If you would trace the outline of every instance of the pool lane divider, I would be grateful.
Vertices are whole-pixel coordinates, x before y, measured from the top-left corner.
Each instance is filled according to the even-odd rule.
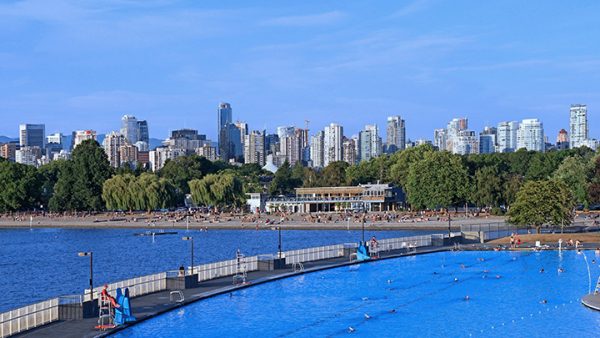
[[[358,261],[351,261],[328,264],[307,268],[302,271],[295,271],[282,273],[249,281],[249,283],[238,285],[233,285],[209,291],[194,294],[190,295],[197,298],[189,300],[186,299],[183,303],[173,304],[173,306],[158,311],[150,315],[138,319],[138,321],[122,325],[108,331],[99,333],[93,337],[101,338],[107,337],[153,318],[197,302],[203,300],[224,294],[248,288],[254,286],[295,276],[347,266],[358,265],[365,263],[372,263],[385,260],[448,251],[452,250],[453,246],[445,246],[419,250],[413,252],[393,254],[385,256],[381,256],[377,259]]]

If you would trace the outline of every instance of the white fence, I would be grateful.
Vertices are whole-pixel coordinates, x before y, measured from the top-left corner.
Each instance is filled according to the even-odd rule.
[[[200,265],[194,267],[194,273],[198,273],[198,280],[199,282],[222,277],[235,275],[239,271],[249,272],[258,270],[258,256],[253,256],[249,257],[245,257],[239,261],[236,259]]]
[[[341,257],[344,255],[344,244],[337,244],[339,245],[334,245],[319,247],[310,248],[297,250],[293,250],[284,252],[286,264],[291,264],[314,261],[318,260],[334,258]]]
[[[7,337],[40,326],[59,320],[59,312],[58,310],[59,298],[54,298],[45,301],[26,306],[0,314],[0,337]]]
[[[143,276],[125,280],[109,284],[107,290],[111,295],[115,296],[117,288],[129,288],[129,297],[136,297],[160,291],[166,290],[166,279],[167,273],[165,272],[156,274]],[[96,299],[104,287],[98,287],[94,289],[94,296]],[[84,300],[89,300],[89,289],[84,292]]]
[[[396,250],[400,249],[421,247],[426,246],[432,246],[432,239],[431,234],[427,236],[418,236],[397,238],[385,239],[378,240],[378,252]]]

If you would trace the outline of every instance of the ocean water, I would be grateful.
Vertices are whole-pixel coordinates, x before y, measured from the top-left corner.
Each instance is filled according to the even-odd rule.
[[[583,255],[575,252],[492,252],[446,252],[393,259],[312,273],[263,284],[198,302],[146,321],[116,334],[119,337],[415,337],[598,337],[600,330],[600,313],[589,309],[580,304],[580,297],[589,292],[588,266]],[[592,251],[587,251],[592,289],[600,273],[599,260]],[[558,272],[560,266],[565,272]]]
[[[181,265],[190,265],[190,242],[181,241],[181,236],[193,236],[195,244],[195,264],[233,259],[238,248],[246,255],[273,253],[277,251],[277,231],[265,230],[220,230],[198,231],[175,230],[179,234],[150,237],[135,237],[134,233],[145,232],[138,229],[75,229],[55,228],[25,229],[0,229],[0,288],[3,294],[0,298],[0,312],[61,295],[82,293],[89,284],[89,258],[76,256],[79,251],[94,251],[94,286],[138,276],[176,269]],[[361,238],[361,231],[324,231],[291,230],[282,232],[283,251],[287,250],[349,242],[358,242]],[[366,231],[367,239],[374,234],[379,238],[397,237],[428,234],[432,231]]]

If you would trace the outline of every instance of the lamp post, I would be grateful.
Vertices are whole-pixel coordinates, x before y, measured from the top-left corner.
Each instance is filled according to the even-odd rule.
[[[189,274],[193,275],[194,269],[194,244],[193,237],[189,236],[185,236],[187,237],[182,237],[182,240],[187,241],[191,241],[191,273]]]
[[[89,261],[90,275],[89,279],[90,295],[90,301],[93,301],[93,252],[89,251],[90,252],[80,252],[79,251],[78,256],[82,257],[89,256]]]
[[[282,243],[281,230],[281,226],[278,226],[278,258],[281,259],[282,257]]]
[[[451,219],[449,207],[447,208],[448,216],[448,224],[449,240],[451,236]]]
[[[364,246],[365,242],[365,220],[367,213],[366,207],[367,206],[363,205],[364,211],[362,219],[362,243]]]

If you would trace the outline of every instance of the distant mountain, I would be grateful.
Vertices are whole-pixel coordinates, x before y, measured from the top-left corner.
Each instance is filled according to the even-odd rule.
[[[162,139],[150,138],[149,141],[149,150],[153,150],[158,147],[162,145],[163,140]]]
[[[0,143],[19,142],[18,141],[20,140],[17,138],[13,138],[5,136],[0,136]]]

